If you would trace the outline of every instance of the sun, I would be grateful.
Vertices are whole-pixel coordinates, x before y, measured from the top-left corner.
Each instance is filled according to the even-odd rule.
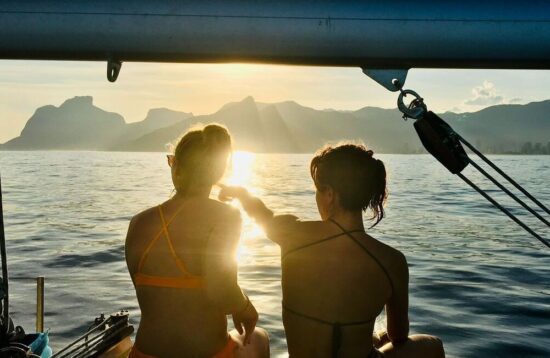
[[[237,151],[232,154],[230,166],[229,175],[225,181],[229,185],[234,185],[247,187],[251,184],[250,182],[253,170],[253,166],[255,161],[255,154],[249,152],[243,151]]]

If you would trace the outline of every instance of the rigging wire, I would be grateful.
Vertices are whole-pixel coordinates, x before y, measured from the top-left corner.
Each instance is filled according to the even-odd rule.
[[[462,172],[465,167],[470,164],[500,189],[548,227],[550,227],[550,223],[537,212],[505,187],[479,165],[469,158],[461,144],[465,145],[499,174],[520,191],[535,204],[550,215],[550,210],[479,151],[461,136],[450,126],[437,115],[429,111],[422,97],[412,90],[403,90],[402,85],[399,81],[394,79],[392,82],[400,92],[397,102],[398,108],[403,114],[403,119],[412,118],[416,119],[414,126],[426,150],[431,154],[452,173],[457,175],[472,188],[543,244],[550,249],[550,243],[495,200],[482,189],[469,180]],[[404,102],[404,97],[410,94],[415,98],[408,106]]]
[[[513,185],[519,190],[527,197],[540,207],[543,210],[550,215],[550,210],[539,201],[526,190],[519,184],[510,177],[472,145],[461,136],[455,132],[456,137],[471,150],[490,166],[498,173]],[[548,225],[548,222],[545,223]]]
[[[522,206],[536,217],[545,224],[550,227],[550,223],[538,213],[505,187],[492,176],[476,163],[470,159],[469,162],[472,165],[482,174],[492,182],[510,197],[520,204]]]
[[[520,220],[507,209],[502,206],[484,191],[476,185],[465,176],[461,173],[455,174],[458,176],[465,182],[474,189],[485,198],[509,217],[528,232],[546,246],[550,249],[550,243],[543,238],[535,232],[529,227]]]

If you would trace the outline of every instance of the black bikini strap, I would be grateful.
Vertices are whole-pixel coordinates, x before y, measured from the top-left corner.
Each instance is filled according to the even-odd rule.
[[[391,288],[393,294],[394,288],[393,282],[388,272],[384,266],[382,264],[364,245],[356,238],[352,235],[351,236],[352,231],[347,231],[344,227],[334,220],[335,219],[330,218],[329,220],[342,230],[342,234],[345,234],[357,244],[366,253],[376,262],[388,278]]]
[[[289,312],[297,316],[311,320],[316,322],[319,323],[327,325],[332,325],[335,323],[328,321],[324,320],[298,312],[290,308],[283,303],[282,307],[283,307],[284,310]]]
[[[351,231],[345,231],[325,238],[314,242],[303,245],[288,251],[282,255],[282,260],[283,260],[290,254],[302,249],[322,243],[339,237],[348,234],[358,232],[364,232],[364,230],[353,230]]]
[[[339,351],[341,347],[342,333],[342,327],[348,326],[361,325],[365,324],[370,323],[376,319],[376,318],[364,321],[357,321],[345,323],[336,322],[332,322],[324,320],[311,316],[298,312],[290,308],[283,303],[283,309],[297,316],[311,320],[315,322],[332,326],[332,357],[337,357]]]
[[[375,316],[375,317],[368,320],[357,321],[347,322],[348,323],[333,322],[321,319],[301,313],[294,310],[290,308],[283,303],[282,308],[283,306],[283,309],[297,316],[305,318],[322,324],[334,326],[334,325],[345,326],[363,325],[371,322],[375,320],[378,315]]]

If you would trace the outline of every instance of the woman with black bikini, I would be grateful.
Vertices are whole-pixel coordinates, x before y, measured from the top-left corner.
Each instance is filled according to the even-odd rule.
[[[377,240],[364,231],[363,211],[371,210],[375,226],[384,216],[384,203],[387,196],[385,167],[383,163],[373,157],[373,152],[360,145],[347,144],[322,149],[312,160],[310,170],[316,189],[316,199],[321,221],[302,221],[291,215],[276,215],[264,205],[260,199],[251,196],[244,188],[223,186],[219,196],[221,200],[239,199],[245,209],[266,231],[268,238],[280,245],[282,256],[283,320],[290,355],[297,357],[444,357],[443,345],[438,338],[426,335],[409,335],[408,304],[408,266],[404,255],[399,251]],[[387,336],[381,340],[373,338],[375,319],[385,306],[387,320]]]

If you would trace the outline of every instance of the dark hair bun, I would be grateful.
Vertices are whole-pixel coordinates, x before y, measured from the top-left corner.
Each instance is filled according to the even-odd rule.
[[[341,205],[344,209],[352,211],[369,209],[373,212],[372,219],[376,221],[372,226],[378,224],[384,216],[384,205],[387,198],[386,177],[386,171],[383,162],[374,158],[372,150],[367,150],[365,146],[353,144],[344,144],[333,147],[329,146],[321,149],[311,161],[310,170],[312,178],[318,190],[323,190],[330,186],[337,194]]]

